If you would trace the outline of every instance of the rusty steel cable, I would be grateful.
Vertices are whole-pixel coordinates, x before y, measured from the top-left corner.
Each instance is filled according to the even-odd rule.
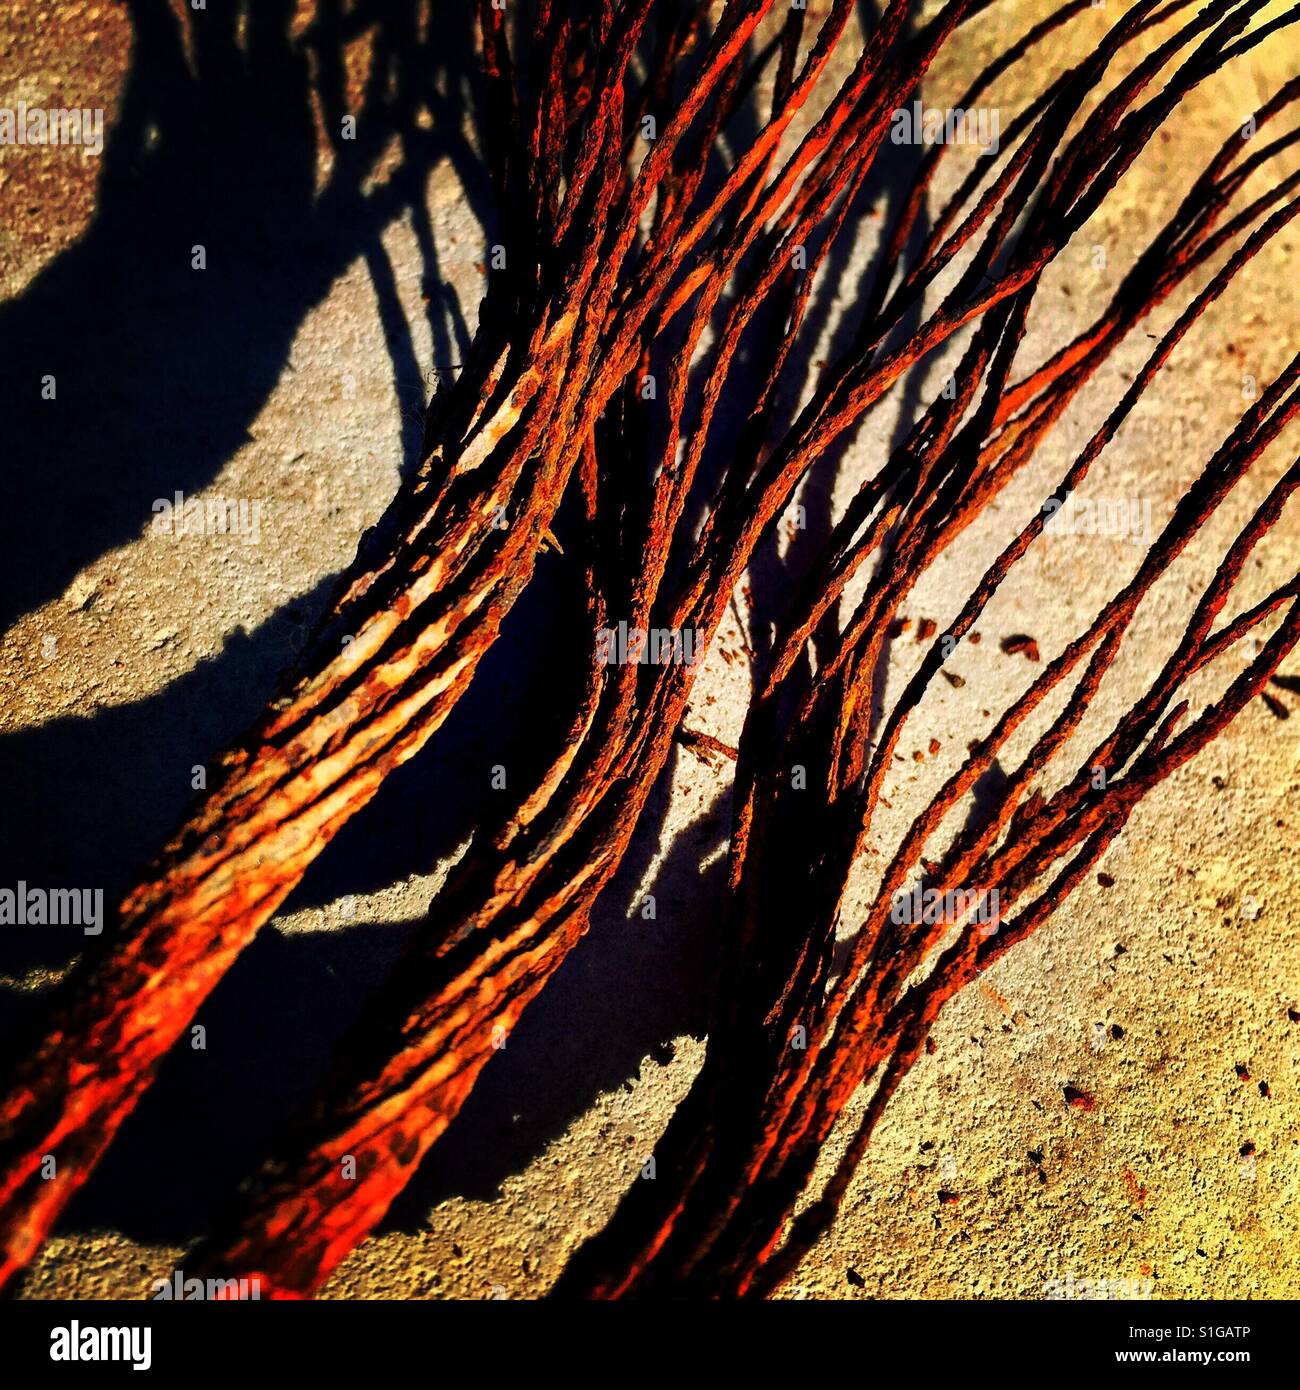
[[[936,401],[910,445],[867,490],[904,527],[893,539],[900,578],[847,640],[842,689],[856,711],[835,741],[849,751],[861,744],[861,674],[871,668],[872,643],[928,548],[946,545],[1008,480],[1127,330],[1227,241],[1212,231],[1243,178],[1214,163],[1095,328],[1024,383],[1005,387],[1034,289],[1045,266],[1096,207],[1187,91],[1248,46],[1239,37],[1258,5],[1206,7],[1115,88],[1051,162],[1079,108],[1117,51],[1150,22],[1155,6],[1137,6],[1103,47],[1044,103],[1020,150],[949,243],[931,252],[946,263],[988,224],[976,267],[1001,259],[996,279],[970,269],[902,348],[888,349],[887,334],[911,299],[886,300],[780,441],[728,462],[691,560],[674,576],[671,564],[715,409],[748,317],[784,282],[791,329],[775,340],[755,399],[766,403],[807,305],[807,286],[789,285],[787,251],[824,223],[838,231],[842,197],[862,175],[916,63],[957,25],[954,6],[904,50],[907,62],[859,64],[808,139],[833,162],[833,173],[793,156],[805,177],[787,211],[790,228],[733,297],[702,372],[696,350],[729,282],[760,235],[755,227],[730,227],[710,270],[681,279],[668,304],[693,304],[685,346],[676,347],[670,370],[668,425],[647,518],[629,527],[626,507],[603,507],[604,496],[623,497],[595,426],[581,477],[586,515],[597,533],[615,537],[587,570],[592,624],[602,626],[626,599],[629,624],[713,633],[743,568],[813,458],[873,406],[903,371],[967,324],[976,325],[956,401]],[[550,771],[485,847],[473,849],[433,908],[413,948],[342,1051],[335,1080],[284,1152],[271,1162],[197,1258],[208,1268],[256,1274],[278,1295],[308,1294],[379,1219],[469,1094],[498,1037],[507,1033],[583,934],[591,905],[618,865],[684,711],[694,673],[681,667],[595,671]],[[875,547],[862,544],[853,557],[831,556],[806,625],[815,625],[832,591]],[[1273,191],[1229,225],[1234,234],[1252,225],[1286,195]],[[1189,45],[1194,49],[1156,96],[1141,101],[1144,90]],[[633,381],[646,344],[632,335],[621,358]],[[829,800],[856,846],[862,834],[837,795]],[[866,772],[851,750],[839,773],[847,787]],[[844,141],[837,113],[852,105],[862,124]],[[958,426],[986,372],[988,388],[970,423]],[[1034,190],[1040,196],[1026,225],[1016,225]],[[902,284],[910,290],[927,277],[925,266]],[[755,203],[776,215],[781,202]]]

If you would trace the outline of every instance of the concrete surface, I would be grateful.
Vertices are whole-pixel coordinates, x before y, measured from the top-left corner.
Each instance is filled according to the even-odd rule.
[[[5,627],[0,643],[0,804],[4,804],[3,877],[121,889],[188,800],[193,770],[249,719],[399,476],[430,369],[453,370],[483,285],[483,237],[463,158],[423,145],[406,163],[395,142],[319,204],[334,169],[293,53],[269,41],[276,100],[224,73],[198,87],[212,124],[193,129],[169,102],[176,58],[140,59],[130,88],[131,26],[121,5],[32,6],[0,4],[0,103],[104,106],[110,144],[102,159],[52,148],[0,150],[0,341],[4,341]],[[1088,883],[1042,932],[951,1005],[935,1033],[939,1049],[907,1078],[831,1232],[809,1256],[787,1292],[803,1297],[1042,1297],[1047,1281],[1131,1280],[1155,1299],[1300,1295],[1300,938],[1300,729],[1256,701],[1224,738],[1147,799],[1100,867],[1114,884]],[[532,1297],[544,1292],[579,1239],[599,1227],[639,1168],[701,1059],[702,975],[717,904],[730,772],[680,750],[588,938],[516,1033],[384,1228],[337,1271],[326,1297]],[[518,610],[463,712],[339,839],[206,1008],[207,1052],[178,1054],[30,1272],[24,1296],[141,1296],[171,1271],[287,1109],[309,1094],[338,1035],[469,835],[501,748],[524,744],[544,603]],[[1258,259],[1183,346],[1091,480],[1094,496],[1149,499],[1157,524],[1244,407],[1243,377],[1266,381],[1295,350],[1295,230]],[[966,688],[935,693],[913,726],[872,851],[888,848],[960,751],[1032,675],[1030,663],[999,651],[1001,636],[1028,631],[1050,658],[1133,570],[1141,550],[1118,540],[1080,537],[1037,546],[979,623],[985,640],[958,663]],[[1220,141],[1295,67],[1295,38],[1286,36],[1197,91],[1046,278],[1024,360],[1081,327]],[[1177,296],[1115,356],[1024,475],[931,575],[906,612],[944,622],[1001,542],[1028,517],[1109,407],[1184,298]],[[1292,429],[1138,615],[1126,655],[1088,717],[1100,729],[1177,636],[1178,619],[1251,504],[1296,454]],[[742,645],[753,619],[740,595],[697,684],[690,724],[734,741],[749,685]],[[0,957],[5,1031],[20,1027],[80,945],[75,934],[8,931]],[[260,539],[152,534],[151,503],[179,491],[260,502]],[[926,100],[953,101],[990,54],[1048,6],[998,4],[937,67]],[[840,503],[887,450],[904,395],[872,418],[809,512]],[[1300,517],[1292,506],[1244,580],[1252,598],[1294,571]],[[1052,66],[1092,45],[1109,15],[1088,12],[1050,51]],[[993,98],[1005,113],[1019,108],[1049,60],[1000,83]],[[879,220],[868,216],[836,303],[848,300]],[[371,53],[363,38],[343,54],[357,102]],[[30,394],[49,363],[59,392],[42,415]],[[899,681],[920,649],[906,635],[894,650]],[[1097,1098],[1090,1113],[1064,1104],[1067,1083]],[[631,912],[647,885],[657,896],[656,922]],[[206,282],[189,268],[193,244],[207,245]],[[550,554],[540,584],[563,581],[563,557]]]

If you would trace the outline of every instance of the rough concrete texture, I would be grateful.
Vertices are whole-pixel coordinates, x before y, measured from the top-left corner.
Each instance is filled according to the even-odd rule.
[[[230,152],[186,148],[184,126],[163,114],[132,156],[147,218],[95,185],[109,164],[71,150],[0,150],[0,326],[10,358],[5,389],[37,390],[47,348],[67,357],[47,418],[0,406],[39,434],[2,430],[11,546],[0,662],[3,879],[122,888],[188,800],[193,771],[256,712],[362,531],[391,496],[431,365],[454,366],[459,343],[444,311],[454,298],[470,325],[483,284],[483,234],[450,159],[420,167],[410,203],[381,196],[401,157],[388,149],[339,214],[318,217],[285,150],[321,112],[268,112],[262,138]],[[787,1292],[804,1297],[1041,1297],[1048,1280],[1149,1279],[1152,1298],[1300,1295],[1300,908],[1300,728],[1257,700],[1225,737],[1145,801],[1092,880],[1041,931],[950,1006],[935,1033],[938,1049],[908,1076],[831,1232],[809,1256]],[[703,983],[718,904],[730,770],[679,750],[585,942],[516,1032],[388,1222],[330,1281],[326,1297],[532,1297],[544,1292],[580,1239],[599,1228],[640,1167],[702,1058]],[[25,1281],[25,1296],[141,1296],[172,1271],[287,1110],[312,1092],[335,1039],[422,910],[488,794],[489,768],[522,745],[545,636],[545,585],[564,583],[564,557],[550,553],[467,702],[431,747],[341,836],[204,1011],[207,1050],[180,1049]],[[1090,496],[1150,502],[1155,527],[1248,402],[1296,347],[1295,230],[1261,256],[1184,343],[1088,483]],[[989,608],[958,663],[965,687],[934,691],[914,721],[851,905],[937,782],[1038,668],[1000,639],[1027,632],[1048,661],[1137,566],[1140,546],[1082,535],[1039,543]],[[1293,30],[1195,92],[1045,279],[1023,355],[1030,364],[1087,322],[1220,142],[1296,66]],[[121,5],[9,3],[0,5],[0,103],[105,106],[111,153],[133,47]],[[999,547],[1040,503],[1183,303],[1177,295],[1117,353],[1026,471],[907,603],[914,625],[893,647],[892,690],[919,657],[915,621],[945,621]],[[1296,452],[1294,428],[1270,452],[1145,606],[1077,744],[1108,724],[1158,663],[1231,534]],[[781,596],[769,555],[707,656],[688,723],[734,741],[749,692],[748,656]],[[260,541],[151,535],[151,504],[175,492],[261,501]],[[80,941],[10,929],[3,940],[5,1031],[27,1020]],[[969,28],[926,84],[930,104],[951,103],[992,53],[1050,7],[1038,1],[997,5]],[[918,382],[873,415],[831,479],[817,475],[802,500],[818,519],[886,455],[899,413],[916,410]],[[990,97],[1006,121],[1050,68],[1091,49],[1118,5],[1092,10]],[[1242,607],[1294,571],[1300,516],[1293,505],[1244,578]],[[868,216],[833,299],[850,301],[881,219]],[[1249,659],[1249,642],[1197,684],[1208,695]],[[193,290],[191,245],[205,242],[216,289]],[[354,90],[369,60],[363,39],[345,53]],[[1095,1098],[1091,1111],[1065,1104],[1067,1084]],[[635,910],[647,891],[657,898],[654,922]],[[952,357],[926,369],[932,391]]]

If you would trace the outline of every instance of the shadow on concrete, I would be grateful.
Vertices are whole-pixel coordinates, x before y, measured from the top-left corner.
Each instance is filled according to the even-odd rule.
[[[11,459],[0,516],[0,628],[60,593],[87,563],[143,532],[154,500],[205,489],[248,438],[248,430],[286,368],[297,327],[351,262],[363,255],[371,270],[400,396],[405,400],[425,390],[379,238],[393,219],[410,212],[422,252],[437,370],[451,372],[467,340],[460,307],[440,276],[424,203],[427,174],[444,157],[454,161],[474,210],[487,222],[483,173],[460,131],[465,112],[476,110],[469,6],[450,6],[429,39],[416,34],[417,0],[362,5],[346,16],[338,4],[323,4],[310,30],[291,38],[292,0],[184,11],[184,28],[167,0],[129,0],[135,44],[116,122],[106,136],[95,213],[85,235],[0,309],[0,339],[16,348],[0,356],[0,436]],[[371,67],[353,141],[342,138],[346,96],[343,44],[368,27],[372,32]],[[337,138],[327,183],[317,189],[316,100]],[[368,181],[395,136],[404,155],[396,171],[369,188]],[[54,400],[41,398],[45,377],[54,377]],[[417,114],[433,112],[432,129],[417,126]],[[200,246],[207,268],[193,268]]]

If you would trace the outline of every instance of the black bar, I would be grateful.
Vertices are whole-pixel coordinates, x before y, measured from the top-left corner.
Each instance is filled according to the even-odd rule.
[[[710,1305],[664,1302],[612,1306],[486,1300],[470,1302],[156,1302],[11,1302],[0,1306],[0,1367],[6,1384],[23,1385],[22,1372],[38,1374],[40,1386],[107,1375],[200,1376],[292,1376],[292,1387],[325,1387],[360,1379],[364,1390],[417,1378],[422,1386],[469,1379],[491,1386],[586,1368],[581,1379],[617,1385],[631,1374],[642,1383],[656,1371],[735,1385],[743,1362],[758,1366],[755,1385],[770,1386],[788,1376],[809,1390],[826,1378],[867,1385],[885,1375],[901,1381],[909,1364],[918,1385],[946,1372],[990,1380],[1013,1373],[1021,1384],[1104,1373],[1116,1384],[1140,1383],[1151,1368],[1234,1374],[1245,1385],[1264,1372],[1276,1385],[1296,1382],[1296,1302],[1197,1302],[1054,1300],[1040,1302],[802,1301]],[[849,1337],[823,1356],[822,1336]],[[53,1356],[71,1349],[75,1323],[78,1359]],[[118,1360],[88,1360],[89,1351],[118,1354]],[[147,1328],[148,1367],[136,1372],[132,1358],[143,1361]]]

